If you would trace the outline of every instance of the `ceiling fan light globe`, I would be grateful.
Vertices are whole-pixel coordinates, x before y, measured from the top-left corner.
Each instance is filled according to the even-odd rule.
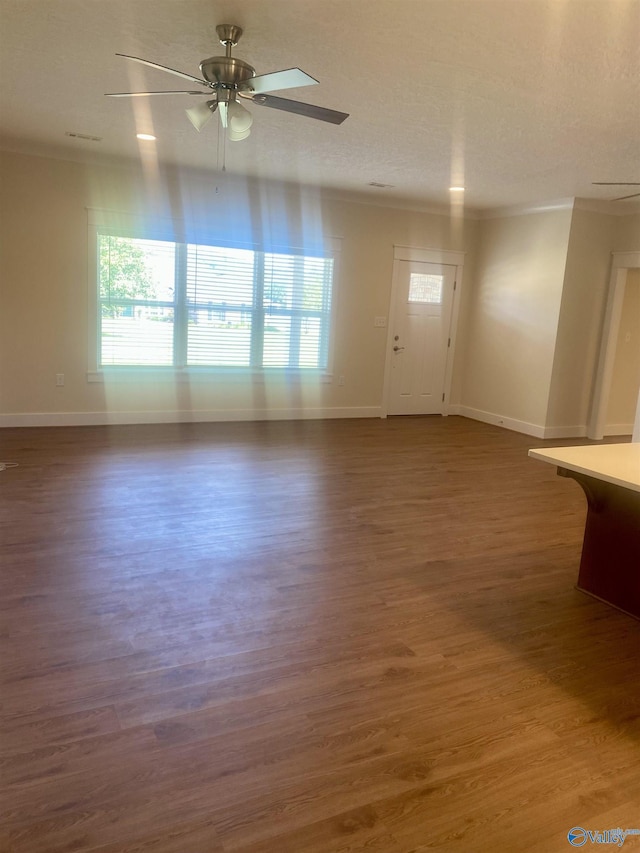
[[[246,108],[236,101],[232,101],[228,106],[228,122],[229,130],[235,134],[247,134],[253,122],[253,116]],[[239,136],[236,138],[245,138],[245,136]]]
[[[230,141],[239,141],[247,138],[250,134],[250,127],[242,131],[234,131],[232,127],[228,127],[228,137]]]
[[[200,132],[209,121],[210,121],[217,106],[217,102],[213,100],[187,109],[185,111],[190,121],[196,130]]]

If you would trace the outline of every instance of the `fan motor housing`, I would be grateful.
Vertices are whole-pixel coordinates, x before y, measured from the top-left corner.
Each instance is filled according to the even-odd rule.
[[[199,67],[204,78],[210,83],[219,85],[224,88],[237,88],[240,84],[245,82],[255,76],[255,69],[247,63],[240,59],[233,57],[211,57],[202,61]]]

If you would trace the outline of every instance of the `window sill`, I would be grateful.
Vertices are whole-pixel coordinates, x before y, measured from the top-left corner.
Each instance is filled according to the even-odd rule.
[[[327,385],[333,383],[333,374],[319,369],[299,369],[269,368],[261,370],[255,370],[247,368],[190,368],[178,369],[171,367],[124,367],[108,367],[95,371],[88,371],[86,375],[87,382],[102,384],[114,382],[126,382],[141,383],[148,381],[174,383],[238,383],[243,381],[253,384],[265,384],[271,381],[289,382],[303,382],[310,379]]]

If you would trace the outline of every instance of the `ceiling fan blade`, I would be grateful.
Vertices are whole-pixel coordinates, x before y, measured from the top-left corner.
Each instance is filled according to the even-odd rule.
[[[640,182],[592,182],[593,185],[608,186],[640,186]]]
[[[142,64],[159,70],[164,71],[199,84],[207,88],[212,88],[210,84],[202,79],[186,73],[178,71],[169,67],[158,64],[138,57],[117,53],[116,55]]]
[[[613,201],[617,201],[629,199],[637,197],[640,197],[640,192],[624,196],[613,199]]]
[[[168,90],[166,91],[154,91],[140,92],[118,93],[105,93],[105,96],[112,97],[138,97],[160,95],[170,95],[174,94],[189,95],[196,95],[200,96],[207,93],[199,91],[175,90]]]
[[[304,72],[298,68],[289,69],[257,76],[250,78],[242,83],[239,87],[240,91],[251,91],[255,93],[260,93],[312,85],[316,85],[319,81]]]
[[[256,104],[320,120],[338,125],[342,123],[349,115],[349,114],[301,102],[266,94],[257,94],[250,99]]]

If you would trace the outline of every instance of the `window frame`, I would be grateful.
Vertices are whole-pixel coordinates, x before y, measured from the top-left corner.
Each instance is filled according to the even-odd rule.
[[[260,383],[268,377],[285,377],[290,380],[307,378],[329,383],[333,377],[333,360],[341,239],[332,237],[325,237],[309,246],[258,243],[249,241],[233,241],[218,233],[204,232],[190,233],[183,223],[155,218],[151,226],[144,218],[108,211],[88,208],[88,362],[87,381],[101,383],[107,380],[139,381],[145,378],[170,379],[177,382],[199,380],[207,381],[227,379],[236,382],[243,378]],[[159,240],[181,244],[209,245],[223,248],[251,250],[257,252],[331,258],[333,262],[331,296],[331,302],[327,321],[329,326],[326,342],[327,367],[192,365],[100,365],[101,333],[100,269],[98,246],[98,235],[108,235],[131,239]],[[181,303],[177,301],[170,306],[175,307],[176,316],[181,309]],[[262,305],[257,307],[263,315],[270,312]],[[136,304],[142,300],[131,300]]]

